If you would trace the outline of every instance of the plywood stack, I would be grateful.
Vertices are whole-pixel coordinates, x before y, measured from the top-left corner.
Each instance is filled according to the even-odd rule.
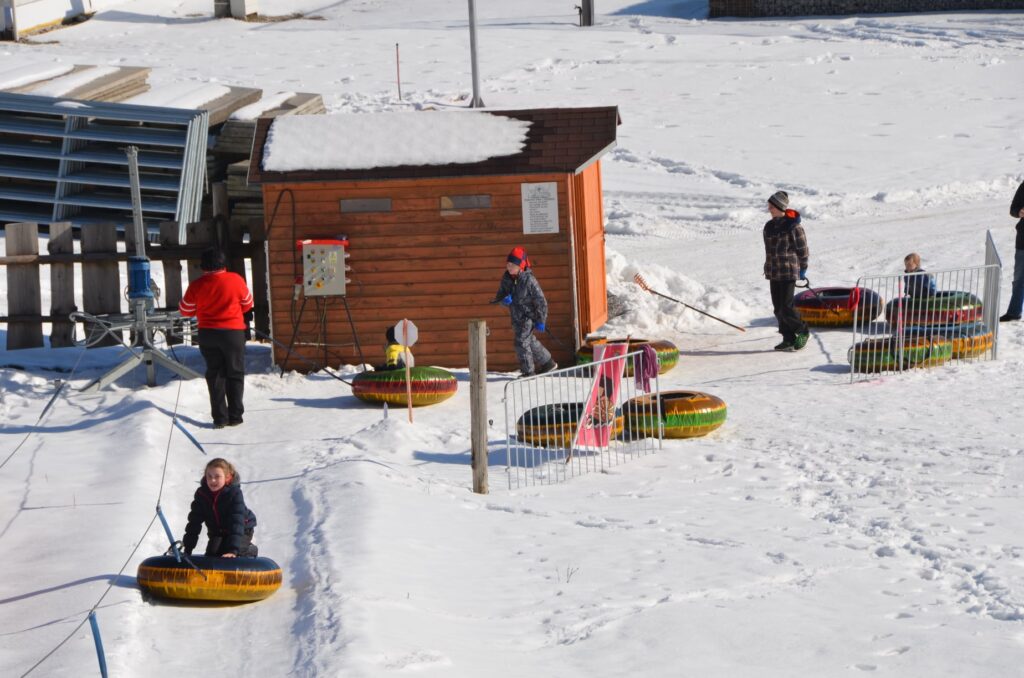
[[[91,65],[76,65],[71,71],[60,76],[39,81],[7,90],[18,93],[63,97],[74,99],[113,102],[119,102],[145,92],[151,88],[147,81],[151,69],[143,67],[117,67],[113,73],[108,67],[98,67]],[[90,71],[97,71],[97,78],[82,82],[83,77],[87,79]],[[77,87],[70,85],[81,81]],[[69,83],[66,88],[63,83]]]
[[[219,132],[214,147],[214,153],[250,157],[256,124],[256,118],[248,120],[228,119]],[[321,95],[308,93],[299,93],[288,99],[279,106],[265,111],[258,116],[272,118],[284,115],[322,114],[326,112]]]
[[[248,169],[256,123],[255,119],[228,119],[216,132],[216,140],[208,159],[211,181],[226,178],[228,195],[230,203],[230,223],[233,228],[240,228],[251,233],[262,230],[264,215],[263,204],[260,187],[248,184]],[[259,114],[258,118],[272,118],[285,115],[321,114],[327,112],[320,94],[298,93],[285,100],[280,104]]]

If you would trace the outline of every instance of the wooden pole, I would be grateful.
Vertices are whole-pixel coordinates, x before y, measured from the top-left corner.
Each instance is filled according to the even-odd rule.
[[[411,372],[408,348],[407,343],[409,335],[408,320],[403,318],[403,342],[405,358],[405,371],[407,398],[407,405],[409,422],[413,423],[413,413],[411,381]]]
[[[38,264],[21,264],[7,267],[8,313],[13,316],[22,315],[41,315],[41,289]],[[34,223],[11,223],[6,226],[6,249],[11,255],[38,254],[38,225]],[[9,350],[43,347],[42,322],[9,322],[6,347]]]
[[[51,324],[50,346],[55,348],[73,346],[74,325],[68,318],[69,314],[75,310],[74,263],[55,263],[50,265],[50,278],[51,302],[50,315],[56,318],[63,316],[63,320],[54,320]],[[48,250],[50,254],[65,253],[73,253],[74,248],[72,227],[70,222],[50,223]]]
[[[471,408],[471,461],[473,473],[473,492],[481,494],[489,494],[488,481],[488,428],[486,388],[487,376],[486,341],[487,325],[485,320],[474,320],[469,323],[470,404]]]

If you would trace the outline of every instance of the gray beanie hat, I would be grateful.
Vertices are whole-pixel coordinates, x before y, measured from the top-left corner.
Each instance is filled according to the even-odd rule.
[[[768,203],[774,206],[781,211],[786,211],[789,203],[789,195],[784,191],[776,191],[768,200]]]

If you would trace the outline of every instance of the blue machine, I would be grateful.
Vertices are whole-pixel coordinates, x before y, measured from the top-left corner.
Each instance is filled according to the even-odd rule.
[[[151,287],[151,270],[150,261],[147,257],[131,256],[128,260],[128,297],[130,301],[140,299],[145,300],[148,311],[154,307],[154,296]]]

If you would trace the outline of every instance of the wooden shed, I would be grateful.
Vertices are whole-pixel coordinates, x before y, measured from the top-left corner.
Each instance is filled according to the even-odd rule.
[[[296,118],[279,130],[280,120],[258,121],[248,181],[261,184],[266,217],[272,335],[283,345],[293,344],[295,354],[275,345],[275,362],[289,369],[309,370],[309,360],[330,365],[359,362],[356,337],[368,364],[382,362],[385,329],[406,317],[420,328],[414,352],[418,364],[460,367],[468,365],[467,321],[484,318],[489,324],[488,368],[509,371],[517,369],[508,310],[492,304],[510,249],[525,246],[549,304],[548,329],[554,337],[540,336],[560,365],[570,365],[582,338],[607,321],[607,304],[600,157],[614,146],[619,118],[616,106],[591,108],[361,114]],[[298,320],[301,297],[294,282],[301,271],[297,240],[348,238],[349,281],[345,297],[311,301]],[[417,145],[444,147],[444,131],[424,132],[415,126],[455,119],[454,136],[473,134],[473,120],[520,128],[523,137],[517,147],[488,148],[489,137],[453,145],[452,162],[441,152],[418,153]],[[352,150],[340,167],[315,158],[318,148],[335,145]],[[335,139],[325,125],[363,130],[355,139]],[[394,131],[395,116],[402,116],[403,127],[404,137]],[[381,145],[381,135],[389,135],[383,149],[357,147]]]

